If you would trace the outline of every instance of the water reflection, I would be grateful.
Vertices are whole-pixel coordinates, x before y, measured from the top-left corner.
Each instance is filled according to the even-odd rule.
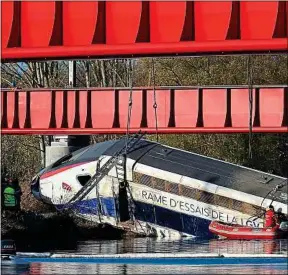
[[[200,240],[186,239],[174,240],[147,238],[129,238],[131,239],[113,240],[98,240],[82,241],[78,242],[76,250],[55,250],[50,252],[81,254],[102,254],[139,253],[173,253],[182,252],[189,253],[215,253],[222,254],[226,253],[235,254],[287,254],[288,249],[288,240],[255,241],[221,240]],[[35,275],[54,274],[122,274],[188,274],[196,273],[199,274],[287,274],[287,265],[284,266],[280,264],[274,265],[269,264],[265,265],[240,265],[202,266],[180,265],[160,265],[140,264],[136,265],[128,264],[106,264],[84,263],[32,263],[25,266],[7,265],[6,266],[1,263],[1,274],[31,274]]]
[[[129,265],[121,264],[123,265],[114,264],[116,265],[94,264],[76,264],[62,265],[64,264],[33,263],[30,267],[29,274],[37,275],[52,274],[117,274],[121,275],[128,274],[194,274],[192,273],[201,274],[287,274],[286,266],[277,265],[271,265],[261,266],[257,265],[245,266],[196,266],[169,266],[139,265]]]
[[[288,244],[287,240],[253,240],[249,241],[241,240],[211,240],[209,243],[209,251],[213,253],[224,254],[224,253],[237,254],[287,254],[287,244]]]
[[[71,263],[67,264],[59,263],[32,263],[27,267],[7,267],[1,268],[1,273],[4,274],[34,275],[57,274],[115,274],[123,275],[130,274],[200,274],[287,274],[287,265],[256,265],[244,266],[240,265],[210,266],[194,266],[184,265],[180,266],[142,265],[135,265],[117,264],[113,265],[103,264],[91,264]]]
[[[4,261],[1,260],[1,274],[19,274],[24,275],[29,274],[31,266],[31,264],[14,264],[8,263]]]
[[[288,240],[267,240],[263,241],[259,240],[253,240],[249,241],[241,240],[208,240],[202,241],[190,239],[172,240],[168,240],[148,238],[132,238],[130,239],[117,240],[89,241],[79,242],[75,253],[80,254],[111,254],[134,253],[175,253],[179,252],[194,253],[216,253],[221,254],[225,253],[240,254],[276,254],[278,253],[287,254]]]

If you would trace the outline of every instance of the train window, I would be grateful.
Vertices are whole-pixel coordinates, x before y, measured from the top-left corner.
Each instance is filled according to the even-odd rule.
[[[52,164],[51,168],[55,168],[66,162],[72,158],[74,156],[70,153],[62,157],[58,160]]]
[[[81,175],[77,177],[78,182],[83,186],[91,179],[91,176],[89,175]]]

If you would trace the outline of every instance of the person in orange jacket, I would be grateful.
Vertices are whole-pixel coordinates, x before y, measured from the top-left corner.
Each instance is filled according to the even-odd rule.
[[[277,219],[276,214],[274,210],[274,208],[271,204],[267,210],[266,209],[265,218],[265,225],[266,229],[268,227],[272,227],[276,226],[277,222]]]

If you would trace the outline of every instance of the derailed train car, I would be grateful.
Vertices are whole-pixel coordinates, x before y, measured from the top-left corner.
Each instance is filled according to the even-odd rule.
[[[173,148],[143,139],[139,140],[136,145],[123,156],[121,162],[117,161],[92,189],[85,197],[78,200],[74,198],[93,181],[96,172],[101,173],[101,169],[113,158],[120,157],[115,154],[125,147],[126,139],[121,139],[99,143],[83,148],[62,158],[40,172],[34,177],[31,184],[32,192],[36,198],[44,202],[53,204],[59,209],[69,208],[76,215],[88,220],[130,230],[145,235],[155,234],[159,236],[188,236],[207,237],[212,236],[208,229],[211,220],[217,220],[234,224],[246,225],[256,227],[263,227],[263,214],[266,207],[272,203],[275,209],[287,215],[287,179],[282,177],[254,170],[197,154]]]

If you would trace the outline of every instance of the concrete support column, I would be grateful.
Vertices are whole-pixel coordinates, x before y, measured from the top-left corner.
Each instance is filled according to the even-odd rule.
[[[66,136],[53,136],[51,140],[50,146],[46,146],[46,156],[45,163],[47,167],[62,157],[74,151],[87,146],[90,144],[90,136],[85,135],[75,136],[70,135]],[[76,61],[69,61],[69,87],[76,87]]]

